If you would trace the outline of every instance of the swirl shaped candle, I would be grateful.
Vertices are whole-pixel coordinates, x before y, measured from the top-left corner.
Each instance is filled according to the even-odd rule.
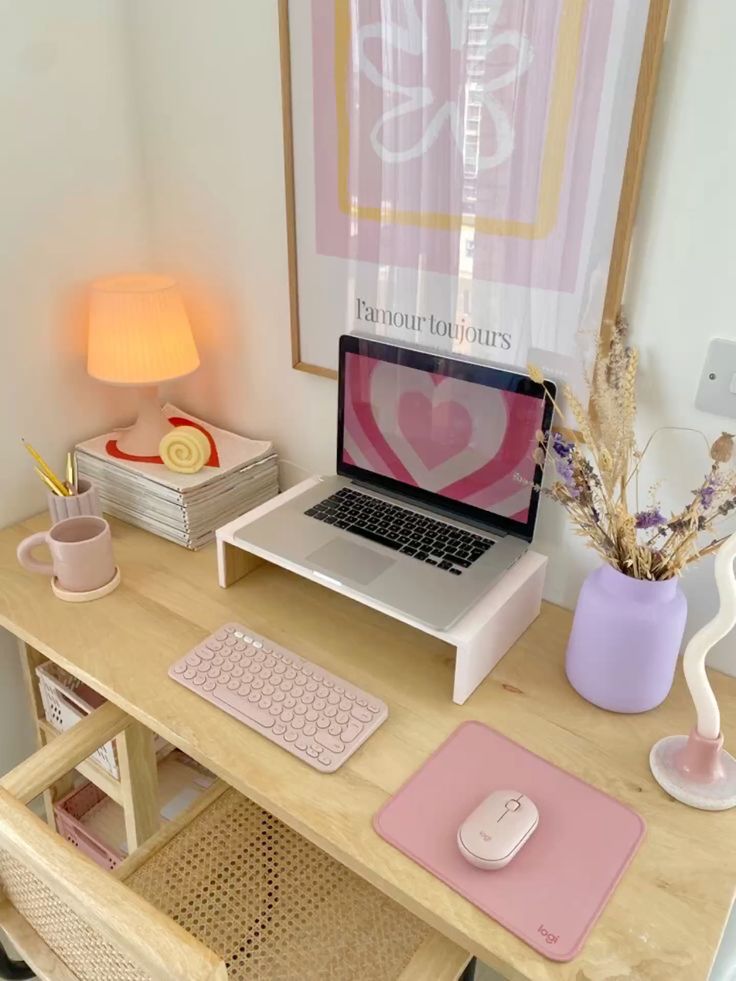
[[[211,448],[207,436],[198,428],[191,426],[180,426],[173,429],[162,437],[159,446],[159,453],[164,464],[171,471],[181,473],[196,473],[205,466],[210,456]]]

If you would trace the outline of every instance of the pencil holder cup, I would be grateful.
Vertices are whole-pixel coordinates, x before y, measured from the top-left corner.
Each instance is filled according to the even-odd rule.
[[[96,489],[90,481],[79,477],[78,484],[78,493],[67,497],[58,496],[47,491],[48,506],[52,524],[70,517],[87,516],[103,517]]]

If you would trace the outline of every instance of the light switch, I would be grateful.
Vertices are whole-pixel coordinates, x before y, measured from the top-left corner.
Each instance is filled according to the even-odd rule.
[[[710,341],[695,400],[695,406],[703,411],[726,417],[736,417],[736,341],[717,338]]]

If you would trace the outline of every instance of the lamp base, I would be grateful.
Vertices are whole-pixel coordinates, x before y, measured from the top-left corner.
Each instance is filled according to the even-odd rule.
[[[138,389],[139,404],[137,421],[130,427],[122,430],[116,438],[118,448],[130,456],[159,456],[159,445],[162,439],[173,427],[164,414],[160,405],[157,386],[143,386]]]
[[[736,759],[722,748],[722,739],[709,741],[713,743],[713,772],[714,778],[710,780],[700,772],[688,765],[693,753],[702,753],[702,747],[696,744],[707,742],[695,734],[689,736],[680,735],[663,738],[654,745],[650,754],[650,768],[656,781],[670,796],[689,806],[703,810],[726,810],[736,806]]]

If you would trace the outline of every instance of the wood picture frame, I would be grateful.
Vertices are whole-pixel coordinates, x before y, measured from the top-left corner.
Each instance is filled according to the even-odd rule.
[[[649,0],[649,7],[616,221],[612,252],[608,273],[599,339],[599,344],[606,345],[610,337],[609,326],[620,310],[627,269],[648,140],[669,10],[670,0]],[[284,155],[284,179],[286,211],[292,365],[295,369],[326,378],[337,379],[337,371],[303,359],[299,302],[299,276],[297,246],[293,108],[289,0],[278,0],[278,7]]]

